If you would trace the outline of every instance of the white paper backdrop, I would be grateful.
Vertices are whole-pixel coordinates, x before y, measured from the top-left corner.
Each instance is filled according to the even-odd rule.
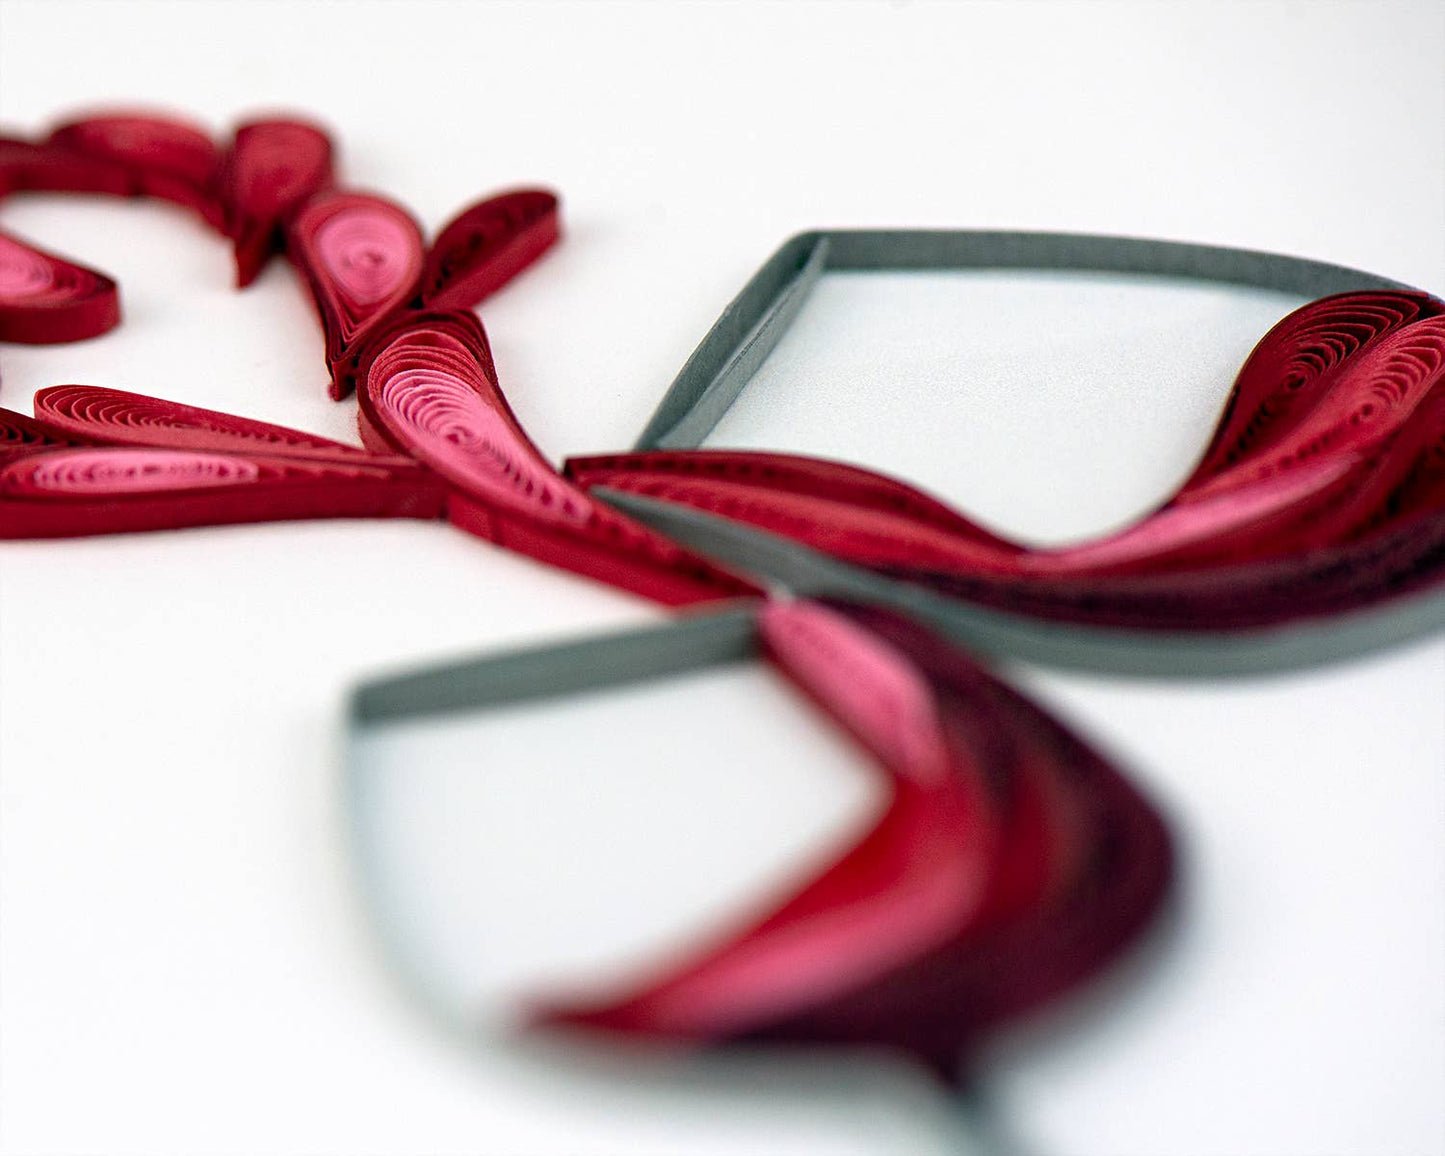
[[[727,299],[787,234],[814,225],[963,225],[1124,232],[1274,249],[1362,267],[1445,291],[1445,11],[1435,4],[486,5],[373,3],[0,3],[0,118],[24,132],[79,107],[117,100],[171,106],[221,127],[255,108],[296,107],[333,125],[347,179],[407,201],[430,227],[485,190],[538,180],[563,191],[567,242],[483,310],[509,399],[551,456],[624,447]],[[435,526],[322,523],[0,546],[0,1151],[6,1153],[924,1153],[969,1149],[944,1099],[904,1066],[864,1060],[844,1071],[706,1064],[671,1073],[456,1038],[425,1017],[378,956],[345,856],[340,709],[352,681],[387,667],[658,619],[655,608]],[[1224,685],[1148,684],[1018,668],[1011,674],[1102,745],[1168,809],[1186,853],[1179,914],[1148,965],[1055,1029],[1001,1043],[991,1072],[999,1112],[1027,1150],[1055,1154],[1445,1153],[1445,640],[1305,675]],[[1201,446],[1238,358],[1289,300],[1068,278],[832,278],[718,438],[854,454],[932,485],[1004,528],[1046,539],[1094,533],[1157,500]],[[710,736],[666,788],[590,738],[540,742],[515,718],[474,732],[496,781],[476,779],[478,904],[499,930],[479,973],[525,988],[529,963],[551,952],[576,966],[669,938],[697,902],[716,910],[862,812],[871,797],[846,754],[779,710],[767,678],[746,675],[668,699],[677,734]],[[73,347],[0,349],[0,404],[26,411],[35,388],[75,380],[146,392],[351,438],[353,409],[326,401],[319,335],[302,290],[281,263],[238,295],[225,247],[168,206],[45,199],[6,204],[3,226],[119,277],[127,320],[112,336]],[[535,825],[529,764],[560,792],[569,743],[599,800]],[[591,947],[558,932],[581,908],[573,884],[594,901]],[[612,703],[622,733],[653,719],[650,699]],[[398,776],[397,824],[427,810]],[[510,890],[507,872],[524,854],[535,867]]]

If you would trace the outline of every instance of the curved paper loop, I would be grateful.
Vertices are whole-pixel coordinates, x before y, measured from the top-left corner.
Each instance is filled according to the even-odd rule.
[[[421,292],[424,303],[434,309],[469,309],[508,282],[547,251],[559,238],[558,200],[554,192],[538,189],[522,189],[497,194],[463,211],[441,230],[427,257]]]
[[[361,465],[406,471],[418,468],[410,459],[394,454],[383,455],[285,427],[125,391],[81,385],[63,385],[37,391],[34,403],[36,415],[55,429],[96,442],[184,450],[228,452],[349,465]]]
[[[223,163],[220,180],[226,212],[227,231],[234,244],[238,288],[251,284],[272,254],[285,248],[285,224],[310,198],[330,187],[333,179],[333,146],[325,131],[304,121],[267,119],[240,124]]]
[[[51,538],[240,523],[318,518],[377,517],[436,518],[441,511],[443,491],[417,470],[398,472],[380,465],[352,464],[137,446],[86,446],[43,450],[14,457],[0,469],[0,538]]]
[[[1364,348],[1416,321],[1440,315],[1445,304],[1427,294],[1411,292],[1341,294],[1319,300],[1281,320],[1261,339],[1242,367],[1201,461],[1182,489],[1191,490],[1230,470],[1246,456],[1257,458],[1292,433],[1338,380],[1334,373]]]
[[[647,983],[642,991],[595,1008],[542,1012],[540,1021],[698,1040],[745,1034],[798,1006],[857,988],[889,973],[898,961],[935,948],[956,927],[969,925],[983,912],[999,833],[981,767],[949,750],[932,691],[899,652],[815,605],[777,603],[759,612],[761,634],[769,654],[877,756],[890,777],[894,795],[884,815],[829,868],[744,932],[700,953],[698,961]]]
[[[0,466],[16,458],[51,449],[90,444],[89,440],[52,426],[47,423],[0,407]]]
[[[178,119],[147,114],[113,114],[72,120],[53,129],[47,142],[122,168],[134,179],[136,192],[174,202],[197,211],[214,229],[224,229],[225,220],[217,183],[222,154],[208,134],[200,127]]]
[[[141,191],[136,178],[120,165],[52,144],[42,144],[14,138],[0,138],[0,198],[15,192],[87,192],[123,196],[140,195]]]
[[[0,538],[59,537],[244,522],[343,517],[440,517],[447,489],[438,476],[404,456],[375,453],[280,426],[131,393],[86,386],[57,386],[40,391],[35,398],[36,419],[0,412]]]
[[[968,1073],[958,1063],[989,1029],[1057,998],[1113,960],[1149,926],[1167,895],[1174,867],[1171,841],[1161,816],[1116,770],[1045,712],[985,673],[951,646],[905,618],[872,608],[832,603],[829,609],[899,650],[934,690],[953,750],[972,752],[992,788],[1001,819],[989,900],[977,920],[957,927],[938,947],[907,960],[876,982],[796,1009],[748,1033],[750,1039],[894,1044],[913,1052],[956,1079]]]
[[[896,615],[844,603],[771,603],[681,619],[665,627],[441,667],[364,686],[353,699],[352,724],[363,729],[608,687],[763,654],[869,752],[893,788],[886,809],[809,877],[783,889],[757,917],[614,991],[536,1003],[532,1024],[589,1028],[636,1038],[711,1043],[737,1039],[895,1046],[915,1054],[952,1079],[987,1029],[1061,995],[1105,965],[1140,936],[1162,904],[1172,873],[1172,846],[1159,815],[1102,760],[1052,720],[922,628]]]
[[[49,344],[87,339],[109,331],[120,322],[120,307],[116,283],[106,276],[30,246],[6,234],[0,232],[0,341],[20,343]]]
[[[332,374],[332,396],[339,400],[354,388],[369,336],[418,295],[425,258],[422,234],[414,219],[395,203],[370,194],[335,191],[312,199],[291,223],[288,232],[288,253],[308,282],[325,330],[328,365]]]
[[[484,330],[471,313],[430,311],[403,316],[374,344],[360,395],[363,436],[369,445],[386,444],[417,459],[455,487],[448,504],[449,518],[462,528],[527,555],[625,587],[670,604],[753,592],[753,588],[586,496],[556,472],[526,437],[500,391]]]
[[[1055,998],[1111,960],[1146,927],[1164,899],[1172,869],[1170,842],[1161,818],[1106,763],[1046,715],[914,624],[888,613],[843,605],[773,604],[760,617],[768,653],[812,698],[865,740],[895,784],[888,811],[862,840],[772,914],[633,988],[597,1003],[544,1008],[537,1021],[677,1039],[888,1044],[912,1052],[952,1079],[963,1074],[962,1060],[988,1028]],[[918,749],[938,773],[920,776]]]
[[[1101,235],[970,230],[834,230],[802,233],[788,240],[763,266],[724,311],[669,388],[635,447],[639,450],[695,448],[702,442],[788,329],[816,282],[827,271],[1006,269],[1060,269],[1191,278],[1284,291],[1308,297],[1371,291],[1419,292],[1387,278],[1331,264],[1257,251],[1139,238]]]
[[[106,496],[111,497],[167,491],[207,489],[258,482],[263,475],[260,464],[237,456],[161,449],[86,447],[32,455],[0,470],[0,497],[48,498]]]

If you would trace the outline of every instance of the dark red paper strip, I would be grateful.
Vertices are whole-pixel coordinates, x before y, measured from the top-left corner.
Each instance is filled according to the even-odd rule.
[[[755,592],[754,588],[588,497],[556,472],[526,437],[501,392],[484,330],[471,313],[431,311],[404,316],[379,343],[368,363],[359,399],[364,442],[410,455],[446,480],[453,490],[448,500],[448,519],[465,530],[522,553],[673,605]]]
[[[87,440],[76,436],[36,419],[0,407],[0,465],[21,456],[26,456],[42,450],[89,444]]]
[[[546,190],[526,189],[498,194],[467,209],[441,230],[428,255],[422,283],[422,300],[433,309],[471,309],[539,258],[559,237],[558,202],[556,195]]]
[[[380,455],[367,450],[270,423],[147,396],[100,387],[69,385],[38,390],[34,400],[35,415],[52,428],[99,443],[203,451],[236,452],[347,465],[383,466],[395,471],[420,469],[411,459],[396,455]]]
[[[590,1004],[550,1006],[537,1012],[537,1022],[700,1042],[728,1039],[892,1045],[914,1053],[953,1079],[985,1030],[1061,995],[1112,959],[1147,926],[1167,891],[1172,861],[1169,839],[1159,816],[1115,771],[1053,720],[923,629],[892,614],[840,604],[772,603],[760,613],[769,652],[782,670],[859,739],[889,775],[894,793],[887,810],[861,839],[771,913],[634,986]]]
[[[0,538],[43,538],[307,518],[362,517],[438,518],[443,512],[447,489],[436,475],[403,457],[376,454],[274,425],[139,395],[84,386],[63,386],[41,391],[36,397],[36,420],[0,410]]]
[[[225,221],[217,181],[221,158],[220,150],[202,128],[174,118],[148,114],[85,117],[60,125],[50,135],[48,143],[122,168],[134,179],[136,192],[177,203],[193,210],[215,229],[224,229]]]
[[[116,284],[106,276],[34,248],[7,234],[0,233],[0,341],[33,344],[52,344],[86,339],[106,332],[120,322],[120,308]]]
[[[332,396],[338,400],[355,388],[361,358],[371,331],[387,322],[397,310],[417,298],[425,259],[425,249],[420,228],[402,207],[375,195],[334,191],[311,200],[289,227],[288,247],[291,258],[308,281],[325,331],[327,362],[332,375]]]
[[[228,233],[234,244],[238,288],[250,285],[272,254],[285,249],[285,225],[310,199],[331,186],[333,179],[331,140],[317,127],[298,120],[260,120],[239,125],[223,163],[220,178]]]
[[[1195,473],[1174,497],[1132,527],[1099,541],[1057,550],[1034,550],[999,538],[943,504],[897,481],[848,466],[795,456],[734,451],[663,451],[573,459],[566,472],[585,489],[599,485],[683,504],[759,527],[885,575],[1003,608],[1067,621],[1146,628],[1211,630],[1264,625],[1364,606],[1445,579],[1445,509],[1435,464],[1445,452],[1445,420],[1439,400],[1445,386],[1445,304],[1422,293],[1383,292],[1339,295],[1305,305],[1276,326],[1245,363],[1216,434]]]
[[[135,197],[141,193],[138,180],[119,164],[78,153],[54,144],[45,144],[10,138],[0,138],[0,198],[16,192],[83,192]]]

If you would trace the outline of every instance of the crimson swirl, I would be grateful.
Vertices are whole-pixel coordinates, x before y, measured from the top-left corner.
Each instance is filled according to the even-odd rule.
[[[257,464],[232,456],[134,448],[86,448],[53,451],[19,460],[0,470],[0,493],[33,497],[95,496],[211,488],[255,482],[262,474]]]
[[[1194,472],[1177,493],[1135,524],[1105,538],[1065,548],[1035,549],[1001,538],[907,484],[864,470],[797,456],[720,450],[658,451],[573,460],[567,472],[585,487],[604,485],[690,506],[757,526],[891,577],[1004,609],[1059,620],[1151,629],[1210,630],[1252,627],[1356,608],[1438,583],[1445,575],[1445,489],[1440,470],[1445,432],[1445,302],[1416,292],[1369,292],[1327,297],[1296,310],[1262,339],[1239,373],[1222,417]]]

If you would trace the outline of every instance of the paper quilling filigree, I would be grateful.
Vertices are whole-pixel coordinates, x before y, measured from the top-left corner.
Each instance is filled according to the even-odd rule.
[[[834,589],[924,613],[963,642],[1048,661],[1129,665],[1113,639],[1129,639],[1140,667],[1162,673],[1174,653],[1183,673],[1206,673],[1210,664],[1227,664],[1231,636],[1243,663],[1287,662],[1289,645],[1267,651],[1270,628],[1323,622],[1376,607],[1403,606],[1399,618],[1445,624],[1445,603],[1422,611],[1406,597],[1440,586],[1445,567],[1445,302],[1366,273],[1276,255],[1136,239],[962,232],[805,234],[786,245],[745,288],[675,381],[634,452],[572,459],[566,470],[579,483],[686,542],[803,592]],[[1101,269],[1201,277],[1326,295],[1294,311],[1265,335],[1241,369],[1209,445],[1191,476],[1162,506],[1117,534],[1065,549],[1035,549],[1004,539],[908,483],[854,465],[790,454],[697,448],[782,333],[823,269],[962,268],[979,266]],[[1038,625],[991,637],[980,609]],[[1304,661],[1315,654],[1307,638],[1293,648]]]
[[[828,233],[796,237],[746,287],[684,369],[634,452],[576,459],[560,474],[531,442],[508,407],[475,305],[537,260],[558,238],[557,197],[540,188],[506,191],[462,210],[432,241],[404,206],[337,183],[335,149],[323,129],[298,119],[243,123],[224,146],[195,124],[131,113],[75,119],[38,138],[0,140],[0,196],[39,191],[158,197],[183,206],[233,245],[238,287],[283,254],[307,284],[321,322],[328,389],[338,402],[356,392],[360,447],[258,421],[97,386],[60,385],[35,394],[33,417],[0,409],[0,538],[46,538],[285,519],[356,517],[436,518],[504,547],[672,605],[747,600],[640,637],[448,668],[362,688],[353,713],[358,727],[642,677],[726,658],[758,653],[856,739],[891,785],[890,806],[858,842],[769,912],[612,996],[539,1007],[536,1022],[687,1041],[764,1040],[896,1045],[951,1076],[984,1031],[1073,987],[1139,937],[1167,893],[1173,859],[1163,822],[1145,799],[1087,745],[966,657],[955,644],[1108,667],[1118,647],[1147,650],[1153,668],[1202,637],[1243,635],[1297,621],[1315,624],[1419,596],[1445,577],[1445,303],[1371,274],[1266,254],[1129,239],[1010,233]],[[825,268],[1072,267],[1202,277],[1295,290],[1315,298],[1267,333],[1241,370],[1212,441],[1181,490],[1134,526],[1091,544],[1042,551],[1005,540],[909,484],[843,462],[696,448],[775,343]],[[0,235],[0,341],[63,342],[101,335],[120,321],[118,288],[108,276]],[[1427,615],[1391,621],[1398,632],[1438,623],[1439,599]],[[761,598],[781,584],[805,598]]]
[[[942,503],[898,481],[835,462],[750,452],[666,451],[574,460],[570,471],[580,481],[683,504],[773,531],[868,569],[982,603],[1068,621],[1138,628],[1221,630],[1348,610],[1437,581],[1445,531],[1445,305],[1422,294],[1339,295],[1300,308],[1268,333],[1240,372],[1230,402],[1198,469],[1158,510],[1113,537],[1059,550],[1031,549],[998,537]]]
[[[321,129],[296,119],[243,123],[223,150],[199,127],[156,116],[113,115],[71,121],[37,141],[0,141],[0,193],[73,192],[159,197],[183,205],[234,243],[238,285],[250,284],[271,255],[283,252],[306,279],[322,323],[331,395],[340,400],[361,383],[365,433],[383,452],[367,453],[299,433],[155,399],[96,391],[65,417],[40,398],[34,419],[0,410],[7,466],[0,484],[0,538],[63,536],[227,523],[326,517],[444,517],[465,531],[672,604],[755,592],[752,586],[593,499],[559,476],[516,423],[502,395],[484,332],[470,309],[540,257],[558,238],[557,198],[545,189],[515,189],[473,204],[442,228],[430,248],[409,212],[385,198],[336,186],[332,143]],[[114,281],[0,235],[0,339],[34,342],[69,341],[98,335],[118,323],[120,312]],[[390,371],[405,356],[407,372]],[[381,369],[366,377],[378,353]]]

